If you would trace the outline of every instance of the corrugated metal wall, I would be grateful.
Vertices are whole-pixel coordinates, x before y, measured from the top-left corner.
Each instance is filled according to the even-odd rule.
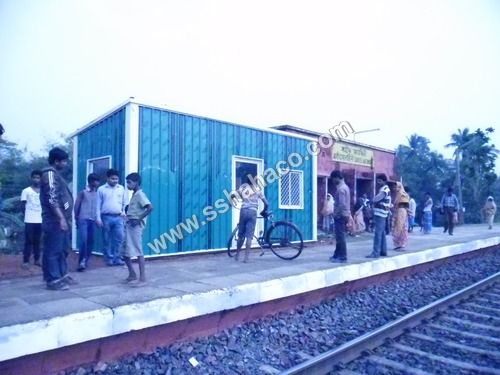
[[[141,106],[139,122],[140,145],[139,156],[139,171],[143,179],[143,188],[155,207],[144,233],[144,254],[153,254],[147,244],[194,214],[203,220],[202,210],[224,196],[224,189],[231,190],[232,155],[264,159],[264,169],[275,166],[278,161],[287,159],[289,153],[296,152],[306,155],[306,140],[252,129],[218,121]],[[225,248],[232,226],[231,209],[225,214],[219,215],[217,219],[202,226],[196,231],[174,244],[168,242],[168,249],[161,253],[172,253],[205,249]],[[291,220],[300,227],[305,239],[312,239],[312,199],[313,179],[312,163],[310,159],[297,169],[304,171],[304,210],[278,210],[278,181],[265,187],[265,193],[275,214],[276,219]]]
[[[82,190],[86,185],[87,171],[87,160],[112,155],[112,168],[116,169],[121,173],[120,180],[120,185],[125,183],[123,174],[125,170],[124,150],[125,140],[125,106],[123,108],[115,112],[89,128],[78,134],[78,191]]]
[[[125,106],[105,118],[89,128],[78,134],[78,191],[80,191],[86,186],[87,170],[87,160],[112,155],[112,168],[117,169],[120,173],[120,184],[125,184],[125,155],[124,151],[125,139]],[[102,251],[102,237],[98,229],[95,239],[94,250],[98,252]]]

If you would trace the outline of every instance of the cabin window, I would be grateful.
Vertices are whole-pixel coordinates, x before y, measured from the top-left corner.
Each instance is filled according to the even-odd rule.
[[[101,183],[106,183],[107,179],[106,173],[108,169],[110,169],[112,164],[112,160],[111,156],[103,156],[105,157],[96,158],[87,160],[87,175],[91,173],[95,173],[99,176]]]
[[[282,176],[279,183],[279,192],[280,200],[279,209],[303,209],[304,186],[303,181],[303,171],[291,170],[290,172]]]

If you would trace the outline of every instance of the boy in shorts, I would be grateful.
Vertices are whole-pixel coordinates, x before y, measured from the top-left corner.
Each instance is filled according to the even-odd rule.
[[[142,247],[142,233],[146,223],[146,217],[153,211],[153,206],[145,194],[140,188],[141,178],[138,173],[131,173],[126,178],[126,184],[128,189],[134,191],[129,203],[126,218],[125,234],[126,236],[126,243],[124,251],[124,260],[129,272],[126,282],[131,282],[137,280],[137,276],[132,265],[131,258],[137,257],[139,265],[139,281],[138,285],[142,285],[146,283],[145,268],[145,262]]]

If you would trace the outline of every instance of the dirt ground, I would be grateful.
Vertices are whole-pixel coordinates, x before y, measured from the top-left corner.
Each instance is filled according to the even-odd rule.
[[[0,280],[11,279],[12,278],[38,276],[42,277],[42,272],[41,267],[35,266],[32,259],[29,269],[21,267],[23,261],[22,257],[22,253],[14,254],[6,254],[0,253]],[[70,272],[76,272],[78,261],[78,254],[72,250],[68,256],[68,266]],[[93,256],[90,261],[89,268],[90,269],[105,267],[101,257]]]

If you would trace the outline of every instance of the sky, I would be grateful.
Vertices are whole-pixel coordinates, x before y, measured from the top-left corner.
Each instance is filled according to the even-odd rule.
[[[356,131],[381,130],[357,134],[357,141],[393,150],[414,133],[430,138],[432,148],[451,156],[452,151],[443,147],[458,128],[498,127],[500,123],[500,0],[347,1],[239,0],[201,1],[112,1],[0,0],[0,121],[7,130],[3,137],[35,152],[60,133],[70,134],[131,96],[142,101],[162,104],[172,110],[259,127],[287,124],[324,132],[341,121],[348,120]],[[499,128],[492,141],[500,146]]]

